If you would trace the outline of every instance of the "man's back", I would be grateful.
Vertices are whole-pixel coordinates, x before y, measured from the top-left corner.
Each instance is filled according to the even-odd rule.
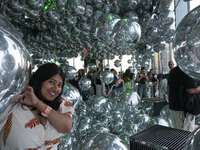
[[[179,97],[179,89],[181,85],[184,85],[184,88],[187,89],[191,89],[199,87],[197,85],[198,81],[194,79],[185,74],[178,66],[174,68],[170,72],[168,81],[169,87],[169,108],[172,110],[179,111],[183,111],[180,104],[181,101]]]
[[[169,108],[172,110],[178,111],[182,111],[182,109],[180,105],[180,101],[178,93],[179,91],[179,89],[182,83],[181,76],[182,76],[182,72],[180,68],[178,66],[173,69],[171,71],[169,75],[168,83],[169,85]]]

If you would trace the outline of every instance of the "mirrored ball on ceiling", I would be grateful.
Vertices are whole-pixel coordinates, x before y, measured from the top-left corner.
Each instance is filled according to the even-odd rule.
[[[123,18],[125,19],[122,19],[115,24],[113,31],[113,36],[115,43],[116,46],[123,47],[131,47],[135,45],[135,44],[139,42],[141,35],[141,26],[136,22],[131,19],[127,18]]]

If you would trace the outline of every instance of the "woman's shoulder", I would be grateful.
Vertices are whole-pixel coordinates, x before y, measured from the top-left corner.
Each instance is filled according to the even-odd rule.
[[[58,111],[61,113],[65,113],[70,112],[73,114],[74,112],[74,108],[72,104],[66,99],[68,98],[62,97],[61,100],[62,101],[60,105],[60,107]]]

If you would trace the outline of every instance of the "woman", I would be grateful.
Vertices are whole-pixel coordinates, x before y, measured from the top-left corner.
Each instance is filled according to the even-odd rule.
[[[85,77],[85,73],[83,69],[79,69],[78,74],[78,78],[77,82],[80,82],[78,81]],[[82,95],[82,98],[85,102],[86,98],[85,97],[85,93],[79,86],[78,84],[78,89],[81,95]]]
[[[141,67],[141,71],[138,73],[137,74],[136,81],[138,84],[138,94],[140,97],[141,98],[146,98],[147,96],[147,91],[146,82],[150,81],[149,80],[148,76],[145,74],[145,68],[143,67]]]
[[[56,65],[52,63],[41,65],[38,69],[31,77],[27,89],[23,95],[23,98],[17,102],[13,107],[8,107],[9,111],[9,116],[0,123],[0,133],[1,145],[1,150],[12,150],[16,149],[21,150],[41,150],[45,149],[52,150],[57,150],[57,146],[61,138],[62,133],[67,133],[71,131],[72,127],[72,118],[71,116],[74,111],[73,106],[67,101],[61,97],[65,80],[65,75],[61,69]]]
[[[127,90],[131,89],[130,82],[131,81],[130,76],[131,72],[130,69],[126,69],[125,73],[123,74],[123,78],[125,85],[125,90]]]

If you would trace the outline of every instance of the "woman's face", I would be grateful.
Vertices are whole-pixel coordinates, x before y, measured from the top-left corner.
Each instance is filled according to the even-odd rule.
[[[55,75],[49,79],[43,82],[42,85],[41,92],[43,99],[48,101],[52,101],[61,93],[62,89],[63,81],[62,82],[62,77],[58,74]]]

